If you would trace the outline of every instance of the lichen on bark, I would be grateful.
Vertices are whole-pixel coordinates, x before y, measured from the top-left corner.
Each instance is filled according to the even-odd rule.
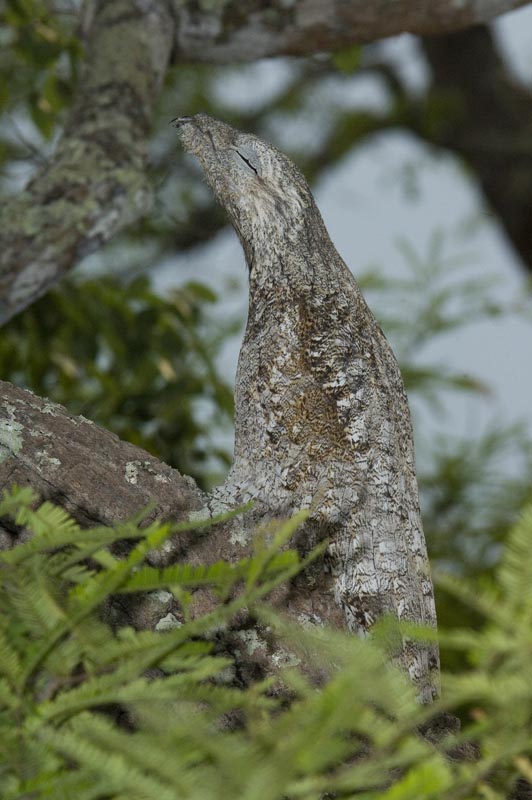
[[[134,220],[147,209],[152,196],[146,167],[146,142],[153,110],[169,62],[173,36],[173,17],[166,3],[120,0],[110,3],[97,0],[87,39],[87,55],[75,102],[54,156],[20,196],[5,204],[0,214],[0,321],[5,321],[35,300],[83,257],[111,238],[115,232]]]

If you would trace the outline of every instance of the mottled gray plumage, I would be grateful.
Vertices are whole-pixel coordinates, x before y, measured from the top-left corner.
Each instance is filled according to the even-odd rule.
[[[400,619],[436,626],[431,578],[420,517],[409,410],[398,366],[384,335],[367,306],[354,279],[334,247],[304,177],[286,156],[256,136],[246,134],[203,114],[176,120],[183,146],[199,159],[209,185],[227,212],[243,246],[249,270],[249,315],[238,367],[235,400],[235,461],[218,498],[230,503],[255,498],[263,514],[280,515],[304,507],[313,509],[307,528],[309,539],[325,535],[331,539],[326,558],[333,580],[333,594],[350,630],[365,635],[378,617],[391,612]],[[419,645],[405,638],[397,656],[419,688],[420,699],[430,701],[438,690],[438,648]]]

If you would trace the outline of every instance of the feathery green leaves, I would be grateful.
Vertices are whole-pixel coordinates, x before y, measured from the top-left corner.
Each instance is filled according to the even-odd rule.
[[[30,527],[33,539],[0,556],[0,796],[5,800],[160,800],[217,800],[228,797],[250,800],[317,800],[330,797],[370,800],[452,800],[506,797],[517,779],[532,775],[532,689],[528,673],[532,650],[530,572],[532,560],[532,513],[529,508],[508,536],[508,546],[494,581],[475,588],[456,578],[440,577],[440,585],[476,607],[486,619],[481,628],[441,632],[442,647],[462,649],[471,665],[466,672],[444,675],[442,700],[431,708],[418,705],[410,682],[389,664],[383,636],[369,641],[283,619],[266,604],[269,591],[302,567],[296,553],[285,547],[305,515],[297,515],[282,526],[256,532],[254,555],[235,564],[220,563],[198,567],[178,564],[158,569],[146,563],[146,554],[176,531],[217,522],[172,525],[153,523],[143,529],[141,519],[115,528],[84,530],[50,504],[37,505],[35,494],[16,488],[2,497],[0,513]],[[164,598],[171,598],[176,616],[167,630],[140,630],[106,623],[101,614],[122,593],[161,604],[161,617],[167,614]],[[244,649],[255,647],[264,631],[280,671],[245,688],[238,677]],[[466,723],[463,731],[439,745],[419,734],[437,712],[458,709]],[[178,612],[179,598],[207,588],[214,599],[209,611],[195,617]],[[221,638],[247,609],[256,627],[233,630],[242,647],[220,652]],[[106,549],[129,531],[130,553],[119,560]],[[446,748],[461,746],[466,759],[447,758]],[[97,555],[86,565],[87,553]]]

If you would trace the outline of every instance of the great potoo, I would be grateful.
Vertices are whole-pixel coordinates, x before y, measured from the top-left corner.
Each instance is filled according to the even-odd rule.
[[[249,315],[239,359],[235,395],[235,461],[220,495],[234,504],[254,498],[263,515],[279,516],[300,508],[312,509],[305,531],[312,545],[319,537],[329,537],[326,562],[333,599],[342,611],[348,629],[364,636],[384,613],[433,627],[436,623],[433,591],[419,509],[410,414],[399,369],[387,340],[365,302],[355,280],[332,243],[304,176],[284,154],[254,135],[244,133],[204,114],[174,120],[185,149],[199,159],[209,185],[228,215],[242,243],[249,271]],[[437,692],[438,654],[436,646],[421,645],[403,636],[396,655],[418,687],[421,701],[429,702]],[[305,613],[319,620],[319,600],[311,599]]]

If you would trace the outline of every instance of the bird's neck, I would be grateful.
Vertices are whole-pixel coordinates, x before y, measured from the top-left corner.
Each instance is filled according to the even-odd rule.
[[[345,267],[328,234],[319,212],[315,209],[314,213],[305,215],[303,219],[295,220],[293,226],[277,229],[273,226],[255,231],[252,237],[241,238],[249,271],[250,316],[259,312],[263,306],[290,306],[296,298],[300,301],[315,301],[324,295],[328,295],[338,287],[338,280],[345,278]]]

